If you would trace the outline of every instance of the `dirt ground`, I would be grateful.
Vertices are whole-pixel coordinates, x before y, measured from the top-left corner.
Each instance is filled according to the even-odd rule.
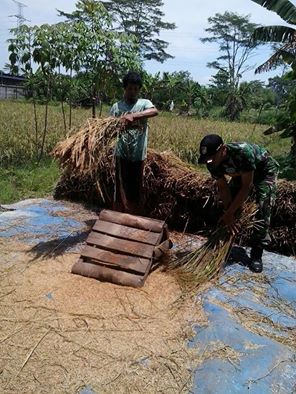
[[[207,320],[199,302],[187,301],[180,310],[174,307],[174,302],[180,295],[180,290],[172,277],[159,270],[151,273],[143,289],[134,289],[101,282],[71,274],[71,267],[78,257],[78,253],[66,253],[60,256],[36,258],[30,251],[30,246],[2,239],[0,245],[0,251],[4,259],[0,265],[1,270],[0,313],[1,328],[0,335],[0,365],[1,393],[73,393],[82,392],[86,387],[98,393],[184,393],[189,391],[192,383],[192,372],[198,361],[196,350],[187,348],[187,339],[192,336],[194,323],[204,324]]]

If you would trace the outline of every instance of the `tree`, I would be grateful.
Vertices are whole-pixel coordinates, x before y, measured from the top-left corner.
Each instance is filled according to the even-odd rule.
[[[275,105],[275,95],[271,89],[267,87],[265,87],[264,82],[258,80],[254,80],[249,82],[242,82],[239,89],[242,95],[246,101],[246,105],[248,109],[253,109],[262,110],[265,105]]]
[[[13,37],[8,40],[8,50],[10,53],[9,58],[10,62],[7,67],[13,75],[18,75],[23,74],[26,78],[26,87],[28,95],[33,98],[35,133],[34,138],[29,137],[32,141],[34,148],[34,155],[36,159],[41,158],[40,143],[40,136],[38,124],[36,105],[36,91],[40,89],[44,90],[44,81],[39,79],[40,69],[34,72],[33,67],[34,38],[36,33],[36,27],[30,27],[26,25],[21,25],[20,27],[9,30]],[[45,125],[47,122],[47,117],[44,123]]]
[[[119,33],[112,30],[111,18],[101,3],[90,0],[84,0],[77,3],[78,8],[67,21],[52,25],[46,25],[30,27],[24,25],[16,29],[11,29],[14,37],[9,40],[10,66],[13,73],[23,73],[27,77],[30,94],[33,98],[36,134],[35,139],[36,155],[39,162],[42,158],[44,153],[48,131],[48,120],[49,100],[58,97],[62,102],[62,109],[65,131],[67,126],[63,104],[64,100],[69,100],[71,110],[72,89],[78,80],[72,78],[72,72],[78,73],[82,71],[87,74],[89,85],[88,95],[93,99],[93,116],[95,116],[95,98],[99,96],[102,105],[102,99],[109,91],[115,79],[119,79],[128,68],[139,68],[138,47],[133,38],[124,33]],[[42,133],[39,134],[36,114],[35,99],[37,95],[42,97],[45,106],[44,123]],[[61,73],[62,68],[71,74],[66,79]],[[71,126],[71,112],[70,110],[69,126]],[[38,67],[33,67],[34,62]]]
[[[210,17],[208,20],[210,27],[204,30],[210,35],[200,40],[204,43],[218,43],[221,54],[215,61],[208,63],[208,67],[211,67],[219,71],[228,76],[228,83],[229,89],[225,107],[225,112],[231,120],[238,118],[239,114],[242,109],[241,100],[238,94],[239,83],[243,74],[252,68],[248,63],[250,56],[258,44],[249,38],[257,25],[250,22],[250,17],[226,11],[224,14],[216,13],[214,17]]]
[[[113,20],[115,28],[135,36],[140,47],[141,55],[143,60],[150,60],[152,59],[162,63],[166,60],[173,57],[165,51],[170,43],[158,38],[161,30],[172,30],[176,28],[175,24],[162,21],[164,14],[161,9],[164,4],[162,0],[111,0],[103,2],[106,8],[113,16]]]
[[[212,99],[214,105],[219,106],[224,106],[225,104],[230,91],[229,82],[229,76],[227,72],[223,70],[218,70],[218,72],[213,76],[212,77],[210,81],[209,89]]]
[[[73,47],[68,48],[65,58],[67,61],[65,65],[66,68],[72,67],[72,64],[76,64],[75,71],[84,71],[89,74],[92,80],[91,94],[93,101],[93,117],[95,117],[95,108],[96,100],[99,99],[102,108],[102,99],[105,91],[110,88],[110,81],[113,81],[114,77],[120,78],[128,69],[140,69],[140,63],[137,55],[138,51],[138,46],[133,36],[123,32],[114,31],[112,27],[112,18],[101,2],[93,0],[79,0],[76,4],[76,10],[72,13],[67,13],[59,11],[60,16],[66,17],[66,21],[72,28],[72,36],[76,37],[77,45]]]
[[[266,62],[256,69],[257,73],[268,71],[276,67],[280,64],[286,63],[291,66],[292,72],[288,73],[287,77],[291,81],[295,82],[296,78],[296,30],[294,27],[296,24],[296,7],[288,0],[252,0],[256,3],[266,8],[271,11],[275,12],[286,22],[293,26],[283,26],[279,25],[260,27],[255,30],[253,34],[253,40],[271,43],[281,43],[280,47]],[[296,100],[295,98],[296,90],[295,87],[287,98],[285,105],[285,115],[281,114],[275,126],[267,131],[267,133],[282,131],[282,136],[286,138],[291,136],[292,142],[290,157],[290,162],[292,166],[296,167]]]
[[[275,96],[275,102],[277,109],[286,100],[287,96],[291,94],[292,90],[296,88],[296,80],[292,80],[285,78],[285,76],[276,76],[272,78],[269,78],[268,82],[268,86]]]
[[[224,72],[229,76],[229,84],[231,88],[238,88],[240,80],[243,74],[251,68],[247,63],[248,60],[255,47],[257,46],[256,42],[250,40],[250,36],[253,32],[257,25],[250,22],[250,17],[239,15],[228,11],[223,14],[216,13],[214,17],[208,18],[208,21],[211,26],[204,30],[210,34],[210,36],[201,39],[202,43],[213,42],[218,43],[221,54],[216,61],[209,63],[208,66]]]

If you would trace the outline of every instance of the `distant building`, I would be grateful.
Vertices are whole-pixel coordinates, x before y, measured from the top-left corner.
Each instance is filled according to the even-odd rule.
[[[25,97],[25,89],[24,85],[25,81],[25,77],[6,74],[0,71],[0,99],[17,99]]]

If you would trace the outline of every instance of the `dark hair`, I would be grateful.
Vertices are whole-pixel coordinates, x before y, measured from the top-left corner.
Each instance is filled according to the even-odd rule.
[[[131,71],[124,76],[123,81],[123,87],[126,88],[128,84],[129,83],[137,85],[141,88],[142,86],[142,79],[139,73]]]

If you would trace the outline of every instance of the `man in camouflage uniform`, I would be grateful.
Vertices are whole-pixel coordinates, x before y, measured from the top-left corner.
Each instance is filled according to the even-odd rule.
[[[276,192],[276,182],[279,170],[279,165],[270,155],[266,149],[257,145],[249,143],[231,143],[225,144],[220,136],[215,134],[210,134],[203,138],[200,144],[200,157],[198,162],[201,164],[206,164],[213,178],[217,181],[219,193],[225,209],[222,219],[227,226],[233,226],[235,218],[235,214],[249,195],[253,185],[256,193],[256,201],[259,208],[257,216],[260,221],[260,225],[253,231],[252,242],[250,269],[255,272],[262,272],[263,267],[262,260],[263,248],[270,243],[269,228],[272,208],[275,200]],[[231,177],[231,181],[228,184],[225,174]]]

